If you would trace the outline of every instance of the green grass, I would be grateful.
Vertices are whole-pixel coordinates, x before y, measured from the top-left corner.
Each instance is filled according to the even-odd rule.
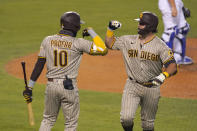
[[[135,34],[137,24],[132,20],[138,17],[140,12],[147,10],[154,12],[159,16],[160,22],[158,35],[161,35],[163,28],[160,11],[159,13],[156,0],[140,0],[142,1],[132,0],[117,1],[111,0],[101,0],[97,1],[87,0],[74,0],[70,1],[66,0],[0,0],[0,7],[0,70],[0,131],[37,131],[41,122],[44,105],[44,91],[45,85],[36,84],[34,91],[33,109],[36,122],[35,128],[28,125],[27,112],[27,107],[23,100],[22,91],[24,87],[24,83],[22,79],[18,79],[7,74],[5,70],[5,65],[9,60],[33,53],[38,51],[41,41],[45,36],[57,33],[59,29],[59,18],[63,12],[71,10],[79,12],[82,18],[87,23],[81,27],[92,26],[99,35],[104,38],[105,33],[107,26],[109,20],[114,19],[121,21],[123,25],[121,29],[115,33],[118,35],[129,34]],[[80,90],[80,105],[81,107],[78,130],[81,131],[118,131],[122,130],[119,120],[120,105],[121,99],[121,94],[97,92]],[[156,131],[195,131],[197,127],[197,100],[166,98],[161,98],[155,124]],[[190,8],[192,17],[188,21],[192,27],[188,37],[196,38],[197,36],[196,32],[197,22],[196,14],[197,10],[195,7],[197,5],[197,1],[191,0],[184,0],[186,7]],[[63,116],[61,111],[53,131],[62,131],[64,127]],[[135,127],[136,131],[141,130],[140,123],[139,108],[135,121]],[[77,36],[81,38],[81,30]]]

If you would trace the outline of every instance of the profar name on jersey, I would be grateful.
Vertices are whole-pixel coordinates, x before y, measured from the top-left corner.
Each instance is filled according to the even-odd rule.
[[[51,40],[51,47],[55,47],[64,48],[71,48],[72,44],[72,42],[63,41],[59,40]]]

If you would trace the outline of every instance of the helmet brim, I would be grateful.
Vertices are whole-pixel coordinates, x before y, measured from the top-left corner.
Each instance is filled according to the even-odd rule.
[[[136,21],[139,22],[140,20],[140,18],[133,19]]]

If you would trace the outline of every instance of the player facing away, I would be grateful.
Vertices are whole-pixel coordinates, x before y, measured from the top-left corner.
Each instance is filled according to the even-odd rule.
[[[150,12],[143,12],[140,14],[140,18],[136,19],[139,22],[138,27],[138,35],[125,35],[118,37],[114,37],[114,30],[115,30],[121,27],[121,23],[118,21],[110,21],[106,34],[105,41],[106,46],[110,49],[115,50],[120,50],[123,56],[127,74],[128,78],[125,85],[122,97],[120,117],[120,121],[124,130],[125,131],[133,131],[134,121],[136,111],[139,104],[141,107],[141,119],[143,131],[154,131],[154,124],[156,113],[158,108],[158,104],[160,96],[160,87],[164,80],[169,77],[173,75],[177,72],[177,66],[172,52],[170,48],[158,37],[154,34],[157,32],[158,21],[158,17],[154,14]]]
[[[162,38],[165,42],[172,50],[174,53],[174,57],[178,65],[179,64],[192,64],[193,62],[191,58],[187,56],[186,55],[186,37],[190,29],[190,27],[186,20],[186,19],[183,12],[184,5],[182,1],[183,0],[159,0],[158,5],[161,12],[164,26],[164,31],[162,35]]]
[[[26,96],[24,100],[31,102],[32,100],[32,91],[35,83],[39,76],[42,71],[46,62],[47,68],[47,72],[46,76],[48,80],[47,83],[45,93],[45,105],[44,109],[43,118],[39,131],[50,131],[54,125],[58,116],[60,108],[62,108],[63,113],[65,121],[65,127],[64,131],[76,131],[78,121],[79,113],[79,97],[76,78],[78,74],[78,70],[83,53],[86,53],[92,55],[103,55],[107,54],[107,49],[103,41],[92,28],[88,28],[83,30],[83,36],[89,36],[89,35],[93,38],[93,42],[82,38],[76,38],[77,33],[80,29],[80,25],[83,21],[80,20],[80,15],[76,12],[70,11],[63,14],[60,19],[61,29],[58,34],[53,35],[45,37],[41,44],[39,53],[38,58],[30,78],[28,85],[28,89],[23,91],[23,95]]]

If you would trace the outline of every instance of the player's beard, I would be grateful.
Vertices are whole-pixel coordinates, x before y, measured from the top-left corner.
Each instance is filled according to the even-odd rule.
[[[147,29],[146,28],[142,29],[138,28],[138,34],[142,36],[143,37],[144,37],[151,32]]]

